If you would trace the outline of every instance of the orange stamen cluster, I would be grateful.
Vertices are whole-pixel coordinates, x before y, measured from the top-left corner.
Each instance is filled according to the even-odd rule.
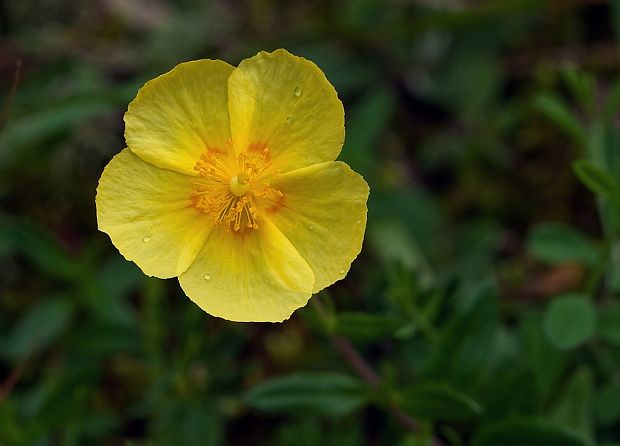
[[[265,170],[272,165],[268,147],[258,153],[240,154],[237,158],[236,166],[231,166],[226,163],[223,154],[209,150],[200,157],[194,168],[198,173],[200,177],[194,181],[196,188],[192,193],[195,205],[199,209],[206,213],[213,214],[217,222],[225,224],[227,230],[233,229],[236,233],[243,228],[257,229],[260,216],[255,202],[255,198],[279,198],[283,196],[282,191],[270,187],[270,181],[275,174],[264,175]]]

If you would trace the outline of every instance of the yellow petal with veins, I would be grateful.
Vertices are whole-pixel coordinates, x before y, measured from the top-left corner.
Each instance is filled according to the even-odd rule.
[[[280,206],[270,206],[268,202],[258,202],[259,207],[266,210],[266,217],[279,229],[311,267],[315,276],[313,294],[343,278],[349,270],[351,262],[356,258],[361,249],[366,225],[367,211],[366,204],[369,192],[369,187],[362,177],[342,162],[327,162],[288,172],[275,178],[272,185],[282,191],[284,198]]]
[[[344,139],[344,108],[336,92],[323,73],[314,63],[283,50],[278,50],[271,53],[262,52],[241,62],[228,79],[229,110],[235,151],[239,153],[254,148],[269,148],[273,162],[273,169],[284,172],[321,162],[334,160],[340,153]]]
[[[186,270],[203,246],[214,224],[213,218],[196,208],[191,198],[191,194],[194,187],[191,177],[168,170],[158,168],[143,161],[127,148],[113,158],[106,167],[100,179],[96,199],[98,228],[108,234],[114,244],[125,258],[135,262],[147,275],[165,278],[178,276]]]
[[[269,221],[262,221],[259,230],[235,233],[220,225],[213,230],[203,249],[188,270],[179,277],[179,281],[186,294],[207,313],[232,321],[262,321],[279,322],[289,318],[294,310],[305,305],[310,297],[314,282],[314,275],[309,265],[299,254],[287,239]]]
[[[127,144],[134,154],[153,165],[190,175],[195,175],[194,167],[201,154],[210,149],[222,152],[230,151],[230,123],[227,108],[227,80],[234,68],[225,62],[214,60],[199,60],[180,64],[170,71],[148,82],[140,89],[136,98],[131,102],[125,115],[125,136]]]

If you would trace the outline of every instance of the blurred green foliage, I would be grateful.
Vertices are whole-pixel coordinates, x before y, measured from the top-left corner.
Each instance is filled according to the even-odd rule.
[[[76,0],[0,1],[0,445],[317,445],[485,446],[620,445],[620,2],[599,0],[350,0],[339,2],[104,0],[87,4]],[[259,51],[282,47],[313,60],[325,71],[345,104],[347,139],[341,156],[372,185],[366,243],[348,276],[281,325],[233,324],[205,315],[184,296],[175,282],[150,279],[125,260],[96,228],[94,194],[102,168],[123,146],[122,114],[141,83],[187,59],[218,58],[234,63]]]

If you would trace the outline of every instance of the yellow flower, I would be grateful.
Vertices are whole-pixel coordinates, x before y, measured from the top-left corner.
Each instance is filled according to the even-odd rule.
[[[177,277],[185,293],[207,313],[234,321],[281,321],[306,304],[311,295],[344,277],[361,248],[366,223],[368,187],[363,178],[337,159],[344,141],[344,110],[335,90],[316,64],[280,49],[272,53],[263,52],[241,62],[237,68],[218,60],[201,60],[184,63],[143,85],[124,116],[127,147],[110,161],[100,179],[96,199],[98,224],[126,259],[133,261],[148,275],[163,278]]]

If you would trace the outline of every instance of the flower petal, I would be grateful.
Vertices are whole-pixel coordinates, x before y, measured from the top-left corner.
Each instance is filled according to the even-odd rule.
[[[288,318],[294,310],[305,305],[310,297],[314,280],[314,276],[309,266],[285,237],[269,221],[261,221],[259,228],[242,233],[227,232],[223,225],[217,227],[212,233],[196,260],[185,273],[179,277],[179,281],[186,294],[207,313],[232,321],[260,321],[279,322]]]
[[[128,149],[115,156],[106,167],[99,182],[96,199],[98,228],[109,235],[113,243],[127,260],[133,261],[148,275],[164,278],[177,276],[184,272],[195,258],[207,239],[214,223],[213,217],[198,210],[193,205],[191,194],[193,188],[192,177],[152,166],[139,158]]]
[[[260,52],[256,56],[242,61],[228,79],[229,110],[235,151],[241,152],[254,148],[269,148],[275,169],[283,172],[321,162],[335,160],[340,152],[344,139],[344,108],[336,92],[323,73],[315,64],[303,58],[295,56],[284,50],[278,50],[272,53]]]
[[[217,60],[199,60],[179,64],[172,70],[146,83],[139,91],[135,99],[131,102],[125,115],[125,136],[128,147],[142,159],[156,166],[173,170],[190,175],[195,175],[193,168],[202,153],[208,148],[223,151],[230,151],[230,124],[227,106],[227,80],[234,68],[227,63]]]
[[[273,186],[284,194],[284,201],[276,206],[271,206],[267,203],[259,203],[260,208],[265,210],[267,216],[291,243],[310,265],[315,275],[314,293],[343,278],[361,249],[366,223],[369,188],[362,176],[353,171],[344,163],[338,161],[319,164],[282,174],[273,181]]]

